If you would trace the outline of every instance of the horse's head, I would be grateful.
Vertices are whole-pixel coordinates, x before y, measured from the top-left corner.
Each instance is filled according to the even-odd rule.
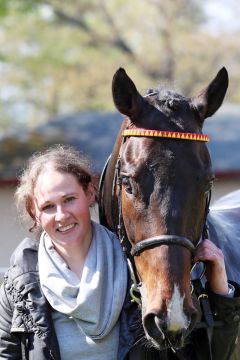
[[[206,214],[206,202],[214,177],[206,144],[207,137],[201,137],[204,119],[214,114],[223,101],[228,85],[227,71],[223,67],[211,83],[195,97],[186,98],[171,91],[152,89],[142,98],[134,84],[123,69],[119,69],[114,76],[112,85],[114,102],[118,110],[127,117],[123,130],[130,130],[123,133],[124,137],[119,149],[119,179],[120,177],[122,215],[128,239],[135,250],[134,258],[138,276],[142,284],[141,291],[143,322],[146,335],[154,344],[162,348],[171,344],[175,347],[182,346],[186,332],[194,321],[196,310],[193,304],[190,289],[190,274],[192,263],[191,242],[195,247],[201,236]],[[183,133],[193,133],[192,140],[179,139]],[[154,130],[152,132],[131,132],[140,129]]]

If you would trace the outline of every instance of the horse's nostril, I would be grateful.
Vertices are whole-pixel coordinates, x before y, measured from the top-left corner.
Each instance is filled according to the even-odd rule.
[[[152,338],[156,340],[165,340],[165,336],[164,332],[166,331],[167,327],[165,322],[161,319],[154,313],[148,313],[144,318],[143,323],[146,333]]]
[[[165,333],[167,330],[167,325],[166,321],[162,320],[159,316],[155,315],[154,317],[154,321],[156,325],[160,332],[161,332]]]
[[[169,326],[169,322],[167,316],[163,318],[163,316],[161,317],[154,312],[147,314],[144,318],[143,323],[145,331],[149,338],[155,343],[168,346],[175,348],[180,348],[184,345],[184,341],[186,336],[189,331],[190,330],[184,327],[180,327],[174,331]],[[196,312],[193,308],[188,315],[189,323],[196,322]]]

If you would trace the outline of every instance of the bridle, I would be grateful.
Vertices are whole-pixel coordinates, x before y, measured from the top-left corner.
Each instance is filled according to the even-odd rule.
[[[130,292],[133,300],[140,304],[141,302],[138,293],[142,283],[138,280],[138,276],[133,258],[148,249],[163,245],[178,245],[184,247],[190,251],[193,258],[196,248],[189,239],[183,236],[173,235],[160,235],[148,238],[141,241],[134,245],[131,244],[127,237],[122,214],[122,204],[121,199],[122,183],[120,175],[120,157],[119,157],[116,164],[114,174],[112,192],[111,210],[113,227],[119,238],[124,252],[126,256],[130,274],[132,280],[132,284]],[[130,129],[122,131],[122,144],[125,142],[127,137],[160,137],[175,140],[183,140],[208,142],[209,138],[207,135],[201,134],[153,130],[139,129]],[[103,184],[108,164],[111,156],[110,156],[103,170],[100,181],[99,194],[99,218],[101,224],[106,225],[104,215],[102,203],[103,189]],[[202,240],[209,236],[206,222],[211,196],[211,191],[209,191],[206,200],[204,219],[204,223],[202,233]],[[118,186],[118,221],[116,224],[114,213],[115,215],[115,193]]]

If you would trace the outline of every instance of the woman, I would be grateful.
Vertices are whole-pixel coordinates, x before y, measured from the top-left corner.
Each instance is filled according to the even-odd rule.
[[[55,359],[88,359],[92,360],[99,359],[109,360],[122,359],[146,359],[146,347],[142,348],[135,345],[138,339],[139,331],[138,309],[130,302],[127,289],[128,285],[127,267],[119,243],[114,234],[102,226],[92,221],[90,217],[90,207],[94,204],[96,194],[87,160],[71,147],[55,146],[42,153],[34,155],[22,175],[16,194],[17,204],[22,216],[32,222],[30,230],[40,235],[38,241],[25,238],[15,251],[11,259],[11,266],[5,277],[0,296],[0,359],[32,359],[36,360]],[[207,239],[199,248],[195,260],[209,260],[208,273],[209,286],[218,294],[212,294],[213,306],[216,297],[216,302],[226,312],[232,312],[231,307],[239,305],[239,299],[233,298],[234,294],[228,295],[229,291],[222,253]],[[237,326],[229,325],[224,331],[224,338],[229,346],[222,349],[223,359],[227,359],[236,336]],[[186,353],[193,354],[194,348],[199,347],[198,352],[203,352],[198,332],[192,336],[190,346],[186,347]],[[159,356],[159,352],[155,350],[147,350],[147,359],[166,358],[166,353]],[[186,355],[183,359],[195,359],[194,355]]]
[[[30,354],[30,359],[67,359],[117,359],[119,336],[119,317],[126,294],[127,282],[127,269],[118,240],[105,228],[91,221],[89,208],[95,203],[95,191],[86,159],[72,149],[59,146],[51,149],[42,154],[36,154],[30,160],[29,165],[22,176],[16,194],[18,208],[32,219],[31,230],[42,230],[39,243],[26,238],[16,250],[11,261],[12,266],[5,280],[1,295],[0,348],[0,358],[19,359],[23,350],[27,359]]]

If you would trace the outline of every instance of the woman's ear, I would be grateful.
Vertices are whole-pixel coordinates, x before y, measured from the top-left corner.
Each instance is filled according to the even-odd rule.
[[[37,219],[36,213],[36,209],[34,204],[32,200],[30,204],[30,201],[29,204],[27,206],[27,211],[30,216],[37,225],[40,225],[40,221],[38,217]]]
[[[93,205],[96,201],[96,192],[94,187],[92,183],[89,183],[88,186],[86,193],[88,201],[89,206]]]
[[[31,215],[31,216],[34,221],[36,225],[37,226],[41,226],[40,218],[37,216],[35,211],[33,211]]]

